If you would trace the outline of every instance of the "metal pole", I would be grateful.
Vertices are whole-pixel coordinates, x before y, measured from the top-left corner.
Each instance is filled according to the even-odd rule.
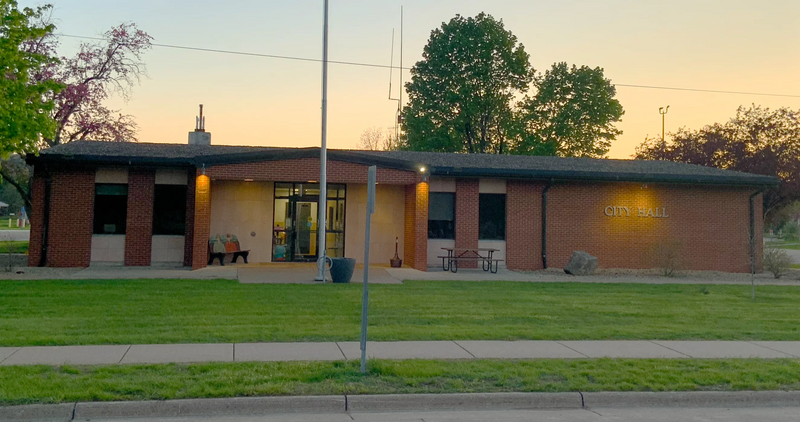
[[[669,105],[665,107],[667,108],[661,107],[659,108],[659,112],[662,116],[662,142],[665,142],[665,115],[666,115],[668,111],[670,106]]]
[[[361,354],[361,373],[366,374],[366,349],[368,316],[368,297],[369,293],[368,288],[369,256],[371,223],[371,217],[375,209],[375,204],[376,166],[371,166],[368,170],[368,195],[366,221],[364,256],[364,271],[363,282],[362,305],[361,334],[361,340],[360,344]]]
[[[318,233],[318,259],[317,263],[318,267],[318,274],[314,281],[325,281],[326,247],[326,220],[327,198],[327,174],[326,170],[327,160],[326,134],[327,126],[327,84],[328,62],[328,0],[324,0],[323,60],[322,77],[322,128],[320,158],[320,174],[317,229]]]

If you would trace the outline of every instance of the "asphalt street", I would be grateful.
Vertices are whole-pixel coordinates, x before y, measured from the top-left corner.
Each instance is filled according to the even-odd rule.
[[[4,230],[0,229],[0,241],[28,241],[30,238],[30,230]],[[0,218],[0,224],[2,221]]]
[[[754,422],[796,422],[800,416],[800,407],[759,407],[737,408],[685,408],[665,407],[663,408],[611,408],[552,410],[464,411],[436,411],[377,413],[279,414],[244,416],[123,419],[126,422],[312,422],[476,422],[492,421],[499,422],[543,422],[558,421],[581,422],[678,422],[682,421],[699,422]],[[94,422],[118,422],[122,419],[90,419]]]

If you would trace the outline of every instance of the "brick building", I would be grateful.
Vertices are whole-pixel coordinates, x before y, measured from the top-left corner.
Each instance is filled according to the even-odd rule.
[[[386,263],[394,256],[396,241],[405,265],[421,270],[441,265],[441,247],[490,247],[510,270],[532,270],[565,266],[573,250],[584,250],[598,257],[601,268],[653,268],[655,250],[669,248],[678,254],[683,269],[747,272],[752,253],[760,267],[763,227],[760,191],[777,183],[775,178],[670,162],[522,156],[474,155],[392,151],[328,151],[328,193],[319,192],[319,149],[247,147],[187,144],[107,143],[81,141],[57,146],[27,160],[34,167],[29,266],[84,267],[91,265],[188,266],[197,269],[208,265],[209,238],[237,236],[242,249],[250,250],[250,262],[313,261],[317,257],[316,237],[319,196],[326,195],[327,256],[363,257],[367,166],[377,165],[377,206],[372,222],[371,262]]]

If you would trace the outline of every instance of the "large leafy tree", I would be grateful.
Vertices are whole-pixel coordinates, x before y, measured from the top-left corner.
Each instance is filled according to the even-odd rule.
[[[42,22],[52,7],[48,5],[36,8],[19,9],[16,0],[0,0],[0,156],[6,158],[12,153],[33,150],[42,138],[55,136],[56,126],[51,117],[54,106],[53,98],[62,87],[60,83],[47,76],[47,70],[56,65],[57,60],[52,52],[31,49],[37,42],[52,33],[54,26]]]
[[[77,53],[70,57],[62,57],[57,61],[51,61],[32,72],[31,79],[35,81],[48,81],[64,88],[49,97],[50,106],[46,116],[53,130],[42,132],[35,142],[13,150],[21,156],[36,152],[40,149],[78,140],[109,141],[136,141],[137,126],[133,117],[108,108],[103,103],[113,94],[129,100],[133,88],[147,72],[141,56],[151,47],[152,37],[132,23],[126,23],[112,28],[103,34],[101,41],[81,43]],[[21,158],[3,161],[0,173],[5,181],[15,186],[30,208],[29,170]],[[23,50],[28,54],[47,57],[55,56],[59,45],[57,38],[49,31],[25,43]],[[51,31],[54,26],[46,25]]]
[[[504,28],[503,22],[481,12],[477,17],[466,18],[458,15],[432,32],[423,52],[423,60],[415,64],[411,71],[412,79],[406,86],[410,102],[403,112],[403,125],[406,147],[413,150],[479,153],[507,153],[507,142],[512,125],[515,98],[526,90],[533,76],[533,70],[529,63],[529,56],[513,34]]]
[[[764,191],[764,214],[766,218],[771,212],[800,199],[800,113],[787,108],[781,108],[773,110],[754,105],[749,108],[739,107],[735,117],[726,123],[710,125],[696,131],[683,129],[672,135],[673,140],[667,141],[659,138],[647,140],[636,149],[635,158],[675,161],[778,177],[781,181],[780,186]]]
[[[568,66],[566,62],[557,63],[543,74],[537,75],[533,82],[537,94],[524,100],[520,116],[522,130],[514,152],[521,154],[552,155],[579,157],[602,157],[608,153],[612,141],[623,132],[613,125],[619,121],[624,113],[623,108],[615,97],[616,91],[610,80],[605,78],[602,68]]]

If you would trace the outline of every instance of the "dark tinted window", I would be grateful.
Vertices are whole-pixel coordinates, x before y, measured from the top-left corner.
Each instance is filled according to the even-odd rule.
[[[479,239],[484,240],[505,240],[506,228],[506,194],[480,194],[479,199]]]
[[[185,235],[186,217],[187,187],[183,185],[155,185],[154,198],[153,227],[153,235]]]
[[[448,193],[435,192],[429,194],[429,216],[428,223],[429,239],[454,239],[455,211],[455,193]]]
[[[126,234],[127,201],[128,186],[123,184],[95,184],[95,191],[94,213],[93,234]]]

